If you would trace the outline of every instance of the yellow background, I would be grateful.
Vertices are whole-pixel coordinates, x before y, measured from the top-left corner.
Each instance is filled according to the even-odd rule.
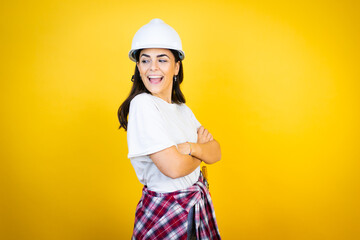
[[[222,148],[222,161],[208,167],[211,191],[221,235],[225,239],[268,240],[345,240],[360,239],[360,152],[359,148],[360,88],[359,77],[360,7],[358,1],[151,1],[2,1],[0,10],[1,30],[0,48],[1,52],[1,107],[0,238],[6,240],[60,240],[130,239],[133,225],[135,208],[141,194],[141,186],[127,157],[126,131],[118,130],[117,109],[129,93],[135,64],[128,59],[132,38],[136,31],[153,18],[161,18],[178,32],[182,40],[185,53],[183,90],[188,104],[198,119],[220,143]]]

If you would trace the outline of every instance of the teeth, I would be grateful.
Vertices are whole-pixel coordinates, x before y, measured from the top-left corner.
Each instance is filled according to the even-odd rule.
[[[161,78],[163,76],[148,76],[148,78]]]

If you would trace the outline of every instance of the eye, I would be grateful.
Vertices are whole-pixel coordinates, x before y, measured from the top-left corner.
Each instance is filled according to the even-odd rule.
[[[168,61],[164,59],[160,59],[159,62],[163,62],[163,63]]]
[[[145,63],[146,63],[150,60],[143,60],[140,62]]]

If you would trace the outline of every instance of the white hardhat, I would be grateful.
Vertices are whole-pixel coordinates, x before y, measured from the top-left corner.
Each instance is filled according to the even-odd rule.
[[[179,54],[180,59],[182,60],[185,58],[185,54],[182,50],[182,45],[181,40],[177,32],[171,27],[165,23],[160,19],[156,18],[153,19],[147,24],[143,26],[136,32],[132,42],[131,49],[129,53],[129,57],[132,61],[136,62],[135,55],[136,50],[147,48],[163,48],[177,50]]]

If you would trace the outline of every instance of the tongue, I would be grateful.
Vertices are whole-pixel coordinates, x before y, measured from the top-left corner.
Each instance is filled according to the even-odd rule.
[[[161,78],[152,78],[151,77],[150,82],[155,84],[160,82],[161,80]]]

